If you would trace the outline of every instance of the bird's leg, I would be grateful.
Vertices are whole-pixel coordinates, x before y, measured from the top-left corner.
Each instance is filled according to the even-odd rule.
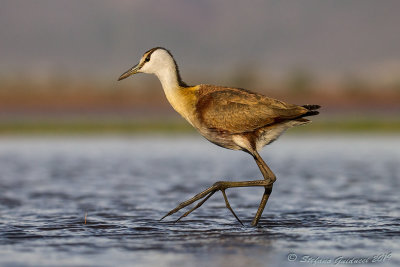
[[[261,201],[258,209],[254,218],[252,222],[252,226],[256,226],[257,225],[262,214],[269,197],[272,191],[273,184],[276,180],[276,178],[275,174],[274,174],[263,160],[259,154],[255,151],[253,155],[256,162],[265,180],[269,182],[267,186],[265,186],[265,190]]]
[[[255,216],[251,224],[253,225],[251,226],[256,226],[258,223],[260,219],[266,204],[272,191],[272,185],[266,187],[261,201],[259,207]]]
[[[227,208],[229,209],[238,220],[241,224],[241,222],[231,208],[228,201],[224,191],[229,188],[237,187],[241,187],[260,186],[267,187],[271,185],[269,181],[265,180],[256,180],[254,181],[242,181],[238,182],[224,181],[217,182],[213,185],[190,199],[181,203],[174,209],[169,212],[163,217],[159,220],[161,220],[168,216],[173,214],[191,204],[203,198],[206,198],[200,202],[193,208],[181,216],[178,220],[178,222],[181,218],[185,217],[193,211],[200,207],[203,203],[211,197],[216,191],[221,190],[224,197]]]

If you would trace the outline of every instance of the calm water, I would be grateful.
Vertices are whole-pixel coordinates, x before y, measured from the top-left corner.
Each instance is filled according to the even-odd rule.
[[[174,215],[162,222],[157,220],[180,202],[185,200],[219,180],[235,180],[260,179],[260,174],[252,158],[245,153],[221,149],[198,137],[173,137],[35,138],[0,138],[0,265],[5,266],[215,266],[296,266],[331,265],[344,266],[347,260],[354,258],[370,262],[377,259],[379,266],[400,266],[400,137],[284,137],[264,150],[262,155],[278,178],[268,204],[258,227],[249,227],[263,190],[259,188],[229,189],[227,193],[233,208],[246,225],[241,226],[224,206],[222,195],[217,193],[199,209],[179,223],[172,223],[181,213]],[[87,212],[87,224],[83,223]]]

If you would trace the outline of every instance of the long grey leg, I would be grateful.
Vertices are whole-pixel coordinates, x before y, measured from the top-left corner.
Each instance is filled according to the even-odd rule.
[[[259,154],[255,151],[253,156],[265,180],[268,181],[268,186],[265,186],[265,190],[261,201],[258,209],[254,218],[252,222],[252,226],[256,226],[258,223],[260,219],[266,204],[272,191],[273,184],[276,180],[276,178],[275,174],[274,174],[263,160]]]

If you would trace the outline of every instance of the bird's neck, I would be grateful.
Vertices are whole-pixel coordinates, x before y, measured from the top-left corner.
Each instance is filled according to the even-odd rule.
[[[180,76],[179,71],[174,61],[167,63],[163,68],[160,68],[155,74],[159,79],[161,83],[166,96],[171,105],[176,109],[177,103],[175,102],[179,101],[179,95],[183,88],[188,86],[181,80]]]
[[[189,117],[189,113],[191,103],[188,97],[188,89],[193,87],[188,86],[182,82],[180,77],[179,72],[175,64],[172,67],[172,63],[170,66],[160,69],[156,74],[160,81],[168,101],[175,110],[191,123],[192,123]]]
[[[156,74],[159,79],[166,94],[172,93],[174,91],[179,89],[180,87],[178,73],[176,67],[176,66],[169,65],[171,66],[166,66],[166,67],[159,70]]]

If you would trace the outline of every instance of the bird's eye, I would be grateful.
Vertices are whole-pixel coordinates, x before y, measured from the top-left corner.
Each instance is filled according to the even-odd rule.
[[[145,62],[149,62],[150,60],[150,56],[148,56],[145,58]]]

